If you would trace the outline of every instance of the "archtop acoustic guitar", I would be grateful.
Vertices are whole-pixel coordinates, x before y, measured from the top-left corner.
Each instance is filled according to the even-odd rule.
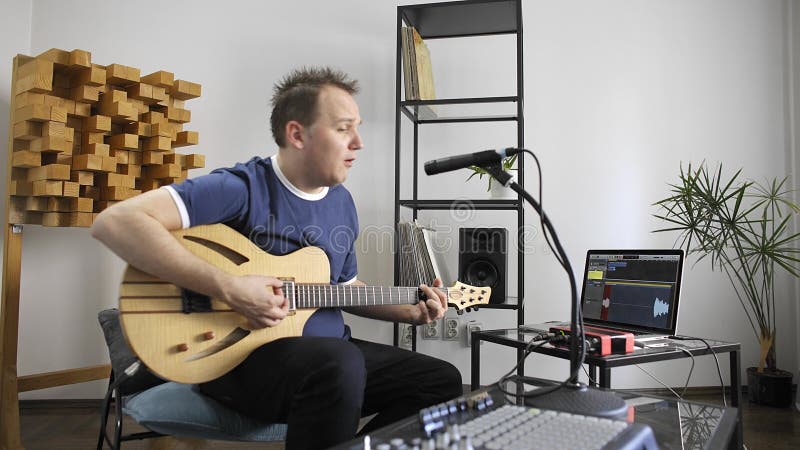
[[[277,326],[251,330],[246,319],[221,301],[183,289],[129,266],[125,270],[121,287],[119,304],[121,324],[129,345],[145,365],[162,378],[184,383],[200,383],[214,379],[230,371],[261,345],[285,337],[302,335],[304,325],[314,311],[320,308],[414,304],[425,298],[419,287],[384,287],[329,284],[329,261],[323,250],[317,247],[306,247],[285,256],[269,255],[235,230],[222,224],[195,227],[172,232],[176,239],[191,252],[226,272],[237,275],[256,274],[273,276],[283,280],[282,292],[289,302],[289,315]],[[486,287],[473,287],[457,282],[452,287],[440,289],[446,294],[449,305],[460,312],[488,303],[492,291]]]

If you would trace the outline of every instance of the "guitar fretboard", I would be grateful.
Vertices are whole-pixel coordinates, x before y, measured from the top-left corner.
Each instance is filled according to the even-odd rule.
[[[290,282],[285,282],[283,289],[284,294],[292,305],[299,309],[308,308],[334,308],[354,306],[391,305],[416,304],[420,299],[421,291],[418,287],[396,287],[336,285],[297,284]],[[443,291],[447,296],[447,291]]]

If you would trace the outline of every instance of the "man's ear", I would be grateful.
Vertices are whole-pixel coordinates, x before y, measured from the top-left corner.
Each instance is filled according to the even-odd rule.
[[[305,128],[302,124],[295,120],[291,120],[286,123],[285,129],[285,133],[287,145],[301,149],[304,148],[305,141],[304,130]]]

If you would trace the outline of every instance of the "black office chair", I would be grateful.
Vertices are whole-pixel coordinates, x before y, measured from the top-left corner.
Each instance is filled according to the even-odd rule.
[[[139,362],[128,346],[122,333],[118,309],[109,309],[100,312],[98,316],[108,346],[112,369],[107,392],[104,398],[97,446],[99,450],[107,443],[112,450],[119,450],[122,442],[165,436],[173,436],[204,439],[257,442],[285,440],[287,425],[266,423],[244,415],[202,394],[195,385],[168,382],[157,377]],[[150,431],[122,435],[122,414],[127,415]],[[107,431],[113,398],[114,402],[113,433]]]

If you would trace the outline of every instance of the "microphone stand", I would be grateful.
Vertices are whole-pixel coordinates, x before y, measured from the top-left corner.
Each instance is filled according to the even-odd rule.
[[[580,353],[580,346],[585,344],[585,334],[578,317],[581,306],[577,294],[577,284],[568,258],[549,219],[537,201],[515,181],[511,181],[513,177],[502,169],[500,163],[482,166],[488,173],[504,186],[511,188],[526,200],[541,217],[543,225],[553,238],[553,244],[561,260],[570,282],[571,303],[570,330],[570,378],[562,384],[562,388],[554,390],[543,395],[527,398],[526,403],[531,406],[568,412],[606,417],[615,417],[623,415],[627,412],[627,406],[622,399],[612,392],[593,389],[588,389],[586,385],[579,382],[579,372],[583,362]]]

